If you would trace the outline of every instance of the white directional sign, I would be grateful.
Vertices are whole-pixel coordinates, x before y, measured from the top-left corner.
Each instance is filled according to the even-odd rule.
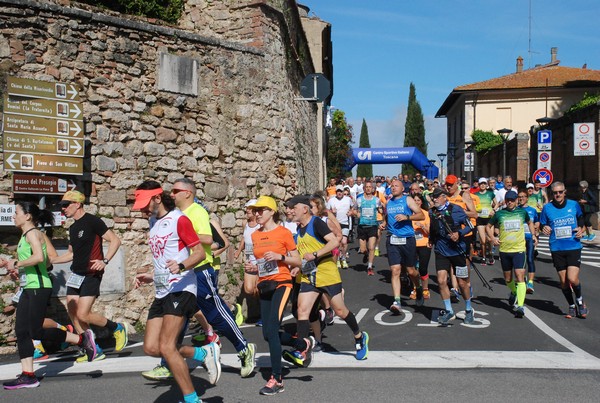
[[[594,121],[589,123],[575,123],[573,127],[574,139],[574,156],[595,156],[595,125]]]

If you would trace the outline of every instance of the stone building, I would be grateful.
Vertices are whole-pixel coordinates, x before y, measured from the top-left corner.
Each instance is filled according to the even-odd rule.
[[[187,0],[177,27],[141,17],[132,17],[66,0],[0,0],[0,91],[4,90],[7,75],[46,81],[74,83],[79,86],[85,119],[85,138],[88,143],[90,170],[77,183],[90,191],[89,212],[100,216],[123,240],[124,295],[117,296],[117,302],[105,302],[106,315],[132,322],[145,319],[147,303],[152,297],[153,289],[131,290],[129,278],[151,262],[146,241],[147,221],[131,210],[134,188],[145,179],[156,179],[169,191],[174,180],[183,175],[192,178],[199,186],[199,196],[210,211],[221,218],[223,228],[235,241],[242,231],[244,202],[260,194],[271,195],[281,201],[299,192],[315,190],[319,185],[321,163],[318,158],[317,105],[297,100],[301,80],[315,69],[296,3],[292,0],[226,1]],[[11,172],[0,171],[0,203],[7,203],[12,190]],[[49,197],[49,204],[59,199]],[[317,61],[321,71],[323,61]]]

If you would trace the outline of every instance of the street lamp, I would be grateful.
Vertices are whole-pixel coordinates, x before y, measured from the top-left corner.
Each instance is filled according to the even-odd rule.
[[[444,174],[443,162],[447,154],[443,153],[438,153],[437,155],[440,161],[440,167],[441,171],[440,180],[440,184],[445,177]]]
[[[430,174],[432,177],[427,179],[433,179],[433,167],[435,167],[435,162],[437,162],[433,159],[429,159],[431,170]]]
[[[504,129],[497,130],[497,131],[501,138],[503,143],[503,177],[506,177],[507,174],[506,169],[506,145],[509,136],[512,131],[511,129],[503,128]]]

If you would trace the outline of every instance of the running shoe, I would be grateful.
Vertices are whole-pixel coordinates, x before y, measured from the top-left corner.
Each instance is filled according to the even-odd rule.
[[[367,275],[370,276],[374,276],[374,271],[372,267],[369,267],[367,270]]]
[[[120,351],[127,345],[128,341],[128,324],[124,322],[118,324],[117,328],[113,334],[115,341],[115,351]]]
[[[588,309],[585,303],[582,302],[581,304],[578,304],[577,311],[577,316],[584,319],[587,317],[588,313]]]
[[[96,344],[95,346],[96,350],[96,352],[92,360],[88,360],[87,353],[76,359],[76,363],[83,363],[91,361],[100,361],[105,359],[106,357],[101,348]]]
[[[319,321],[321,334],[324,331],[327,325],[326,320],[326,314],[325,310],[321,309],[319,311]]]
[[[454,288],[451,288],[450,291],[450,295],[451,303],[458,303],[460,299],[460,292]]]
[[[523,318],[525,315],[524,307],[520,306],[518,306],[515,311],[515,318]]]
[[[142,376],[148,380],[161,381],[173,379],[173,375],[169,369],[165,366],[159,364],[153,369],[149,371],[142,372]]]
[[[569,319],[573,318],[577,316],[577,310],[575,306],[576,305],[571,305],[573,306],[569,306],[567,315],[564,316]]]
[[[369,342],[369,337],[367,332],[363,331],[362,330],[362,335],[359,339],[355,339],[356,346],[356,356],[355,356],[357,360],[363,360],[367,359],[369,350],[368,346]]]
[[[284,387],[283,382],[278,382],[272,375],[271,377],[267,383],[264,387],[260,389],[259,393],[262,395],[271,396],[285,391]]]
[[[443,326],[447,326],[450,320],[452,320],[456,318],[455,313],[452,311],[446,311],[448,312],[441,311],[439,316],[438,319],[438,323]],[[441,313],[444,312],[443,314]]]
[[[514,305],[515,305],[517,299],[517,295],[511,292],[509,295],[508,299],[508,303],[510,307],[514,309]]]
[[[45,360],[49,358],[49,356],[43,352],[38,348],[35,348],[33,356],[34,361],[38,361]]]
[[[242,310],[242,306],[238,303],[237,302],[234,306],[233,312],[236,324],[238,325],[238,327],[242,325],[244,321]]]
[[[391,312],[397,315],[401,315],[402,313],[401,303],[398,301],[394,301],[390,308],[389,308]]]
[[[303,367],[304,363],[304,357],[303,357],[301,352],[297,350],[284,350],[282,354],[282,358],[286,361],[298,367]]]
[[[255,322],[255,326],[260,327],[264,326],[263,325],[263,323],[262,319],[260,319]]]
[[[423,306],[424,304],[424,300],[423,289],[420,287],[416,289],[416,306],[419,307]]]
[[[81,346],[85,351],[88,361],[92,361],[96,357],[97,353],[97,346],[95,342],[95,338],[93,333],[91,329],[87,329],[82,335],[82,339]]]
[[[321,342],[315,340],[315,343],[313,348],[313,352],[319,352],[323,351],[323,346]]]
[[[474,310],[473,309],[465,311],[465,316],[463,322],[465,324],[473,324],[474,322]]]
[[[411,300],[415,300],[416,298],[416,289],[414,286],[411,292],[409,297]]]
[[[315,343],[315,339],[311,336],[305,340],[306,344],[306,348],[304,351],[296,350],[291,351],[286,349],[282,354],[284,360],[293,364],[299,367],[303,367],[305,368],[309,367],[312,362],[313,354],[313,348]]]
[[[247,343],[246,348],[237,354],[241,362],[241,368],[240,373],[242,378],[245,378],[251,375],[255,367],[255,360],[256,344],[252,343]]]
[[[349,267],[349,266],[346,260],[344,260],[346,259],[342,260],[341,264],[343,269],[348,269]]]
[[[596,237],[595,233],[591,233],[588,237],[587,240],[589,241],[593,241]]]
[[[367,264],[368,262],[369,255],[368,251],[363,254],[363,258],[362,260],[363,264]]]
[[[529,281],[527,283],[526,289],[526,293],[529,294],[533,294],[534,292],[534,287],[533,282]]]
[[[376,257],[380,256],[379,248],[376,248],[374,252],[374,256],[378,256]]]
[[[342,262],[338,259],[336,263],[338,269],[342,269],[341,263]]]
[[[313,349],[316,342],[315,338],[313,336],[309,336],[309,338],[305,339],[305,341],[307,345],[306,349],[303,353],[304,359],[303,363],[303,367],[305,368],[309,367],[312,362],[313,356]]]
[[[330,326],[334,324],[334,322],[335,316],[332,308],[329,308],[325,310],[326,314],[326,316],[325,320],[328,326]]]
[[[429,289],[423,289],[423,295],[424,299],[430,299],[430,293]]]
[[[34,388],[39,386],[39,381],[35,375],[31,376],[21,373],[16,380],[12,381],[4,382],[3,385],[4,389],[8,390],[12,390],[26,388]]]
[[[495,261],[493,256],[491,256],[487,258],[487,265],[494,265]]]
[[[204,364],[207,370],[210,385],[216,385],[221,375],[220,351],[220,347],[215,343],[211,343],[206,346],[202,347],[206,352],[206,356],[204,360]]]
[[[583,235],[580,239],[580,241],[589,241],[589,235]]]

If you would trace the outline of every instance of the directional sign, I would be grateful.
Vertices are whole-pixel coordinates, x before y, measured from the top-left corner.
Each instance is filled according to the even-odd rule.
[[[84,155],[83,139],[73,139],[43,136],[31,136],[20,134],[4,133],[3,139],[4,149],[5,152],[14,152],[31,153],[53,155],[63,155],[83,157]]]
[[[69,180],[69,181],[52,176],[43,176],[20,174],[13,174],[13,193],[42,194],[63,194],[69,190],[73,190],[76,186],[74,182]]]
[[[43,173],[51,173],[79,175],[83,174],[83,158],[62,156],[60,157],[47,155],[29,154],[4,152],[4,170],[27,171]]]
[[[535,171],[532,177],[533,181],[539,180],[541,188],[542,187],[548,187],[553,181],[553,176],[552,172],[548,169],[544,168],[542,168]]]
[[[538,151],[538,159],[537,168],[540,169],[542,168],[551,169],[551,158],[552,152],[550,151]]]
[[[329,80],[322,74],[309,74],[301,81],[300,91],[305,100],[318,102],[322,102],[328,98],[331,94],[331,84]]]
[[[538,148],[538,150],[542,151],[543,150],[551,150],[552,142],[552,131],[550,130],[541,130],[537,132]]]
[[[18,114],[24,116],[35,116],[46,117],[55,119],[70,120],[82,120],[83,116],[81,106],[76,103],[61,101],[42,99],[35,99],[12,96],[4,96],[4,112],[7,114]]]
[[[83,139],[83,124],[81,120],[77,121],[57,119],[49,119],[47,118],[5,114],[4,117],[4,133],[18,133],[34,135],[41,135],[46,136],[48,135],[64,137],[71,137]]]
[[[63,100],[67,101],[76,102],[80,101],[78,89],[72,84],[56,82],[49,82],[25,78],[21,78],[9,76],[7,80],[7,91],[9,95],[15,95],[41,99]]]
[[[595,125],[594,121],[589,123],[575,123],[573,131],[574,133],[574,156],[591,156],[595,155]]]

